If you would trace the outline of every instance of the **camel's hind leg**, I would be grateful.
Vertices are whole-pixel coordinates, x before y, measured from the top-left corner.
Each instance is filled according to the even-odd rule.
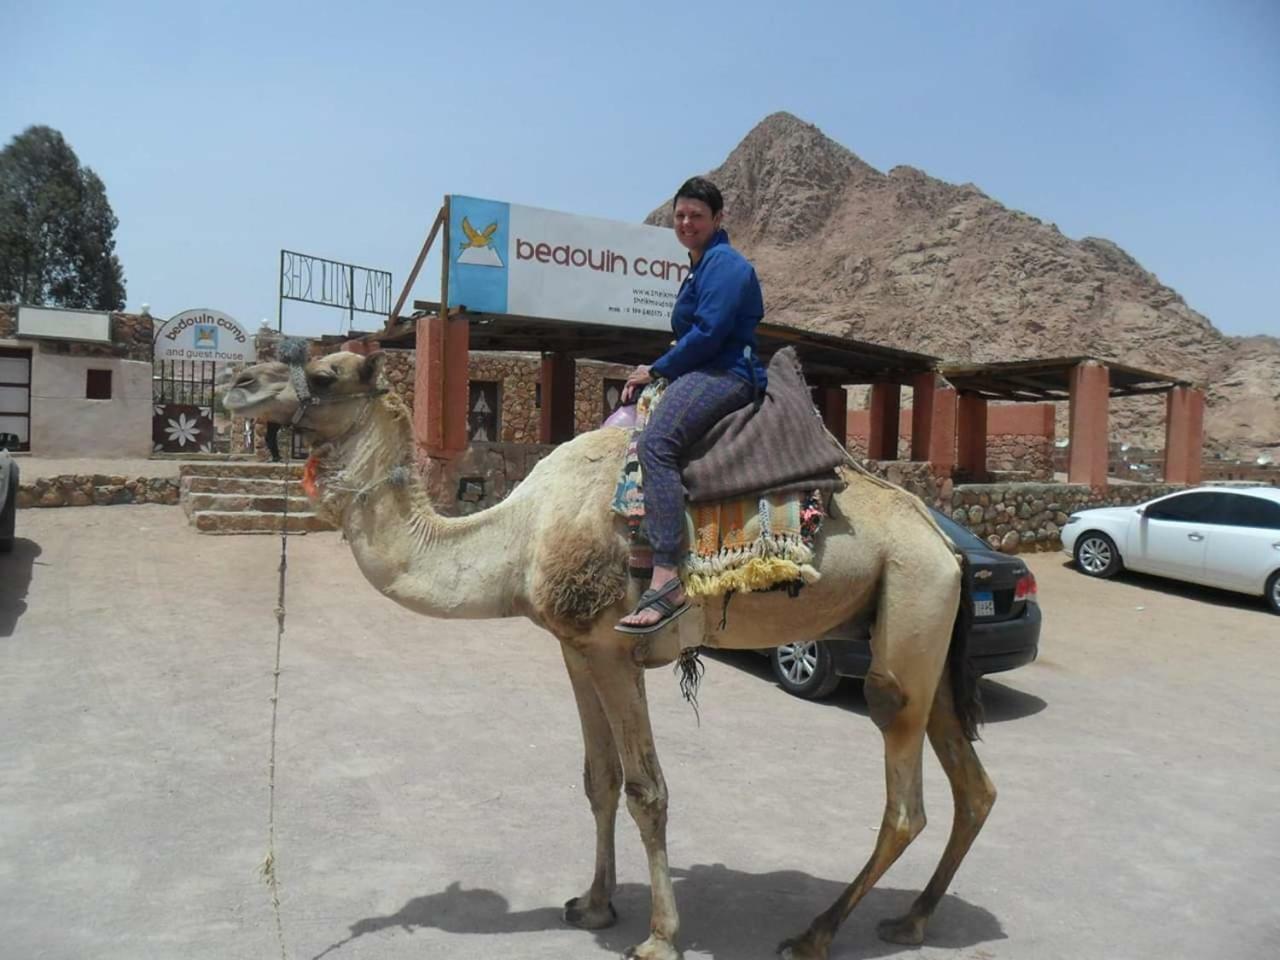
[[[842,922],[925,826],[922,773],[923,742],[939,682],[943,674],[960,591],[960,572],[957,566],[949,582],[936,574],[927,582],[932,589],[921,596],[920,571],[890,567],[882,587],[880,609],[872,639],[873,663],[863,686],[871,718],[882,731],[885,747],[886,803],[875,847],[865,867],[832,905],[812,922],[802,936],[782,943],[778,950],[786,960],[827,960],[830,945]]]
[[[897,720],[884,734],[886,753],[886,803],[874,850],[867,864],[837,900],[813,921],[807,931],[799,938],[786,941],[778,948],[781,955],[789,960],[824,960],[828,957],[829,945],[846,917],[925,826],[922,785],[923,720],[910,717]]]
[[[954,799],[954,818],[951,834],[939,864],[927,886],[904,917],[881,922],[879,936],[890,942],[917,946],[923,941],[925,926],[994,805],[996,793],[958,719],[948,677],[944,677],[936,695],[928,726],[929,739],[950,781]]]
[[[596,854],[592,883],[587,893],[566,902],[563,915],[566,922],[585,929],[599,929],[610,926],[618,920],[611,899],[616,886],[615,823],[622,783],[622,767],[609,723],[596,692],[583,654],[562,642],[562,651],[577,703],[582,729],[585,750],[584,771],[584,787],[596,824]]]

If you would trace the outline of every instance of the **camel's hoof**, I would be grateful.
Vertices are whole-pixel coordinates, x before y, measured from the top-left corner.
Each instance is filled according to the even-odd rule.
[[[877,933],[882,940],[894,944],[910,946],[918,946],[923,943],[926,923],[926,918],[909,914],[902,917],[887,919],[880,922],[877,926]]]
[[[810,942],[807,936],[802,937],[785,940],[778,946],[777,951],[782,960],[828,960],[828,950],[818,948]]]
[[[618,917],[611,903],[606,903],[603,908],[593,908],[588,905],[588,899],[584,897],[578,897],[569,900],[565,904],[562,916],[565,922],[580,929],[591,930],[597,930],[606,928],[616,924]]]
[[[624,956],[629,960],[682,960],[682,954],[675,946],[668,941],[655,935],[642,943],[628,950]]]

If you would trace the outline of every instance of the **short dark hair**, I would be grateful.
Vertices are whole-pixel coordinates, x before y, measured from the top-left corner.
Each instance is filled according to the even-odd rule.
[[[677,191],[673,200],[673,209],[680,198],[694,199],[706,203],[710,208],[713,215],[720,213],[724,206],[722,194],[715,184],[705,178],[696,176],[687,180]]]

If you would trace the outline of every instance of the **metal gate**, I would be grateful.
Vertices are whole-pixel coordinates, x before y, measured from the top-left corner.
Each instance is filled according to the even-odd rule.
[[[183,360],[164,360],[153,363],[153,453],[213,453],[216,439],[214,420],[214,404],[216,365],[211,361]]]

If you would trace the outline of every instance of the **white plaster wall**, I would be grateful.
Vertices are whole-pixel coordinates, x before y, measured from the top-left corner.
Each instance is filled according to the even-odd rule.
[[[145,458],[151,454],[152,404],[152,363],[110,358],[95,358],[49,354],[36,351],[33,356],[31,402],[31,451],[34,456],[60,457]],[[108,369],[112,371],[112,400],[85,400],[86,371],[90,369]]]

